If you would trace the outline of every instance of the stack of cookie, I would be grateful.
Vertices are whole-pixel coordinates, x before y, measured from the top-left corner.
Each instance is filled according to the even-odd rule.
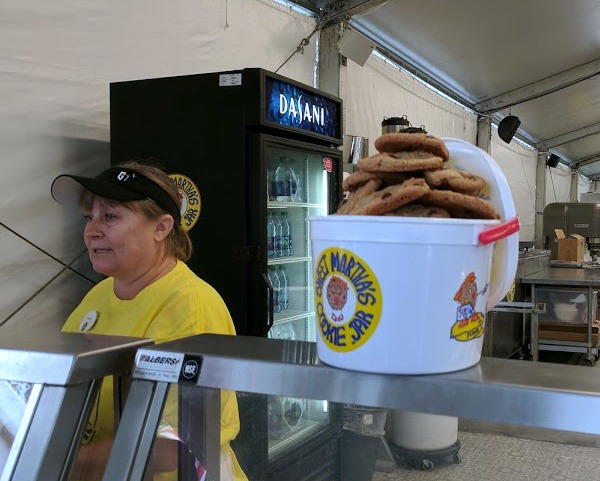
[[[340,204],[337,214],[354,215],[394,215],[398,216],[493,219],[499,219],[498,214],[490,203],[478,196],[487,183],[479,176],[446,165],[449,157],[449,153],[442,139],[423,133],[400,133],[386,133],[375,140],[374,144],[379,153],[373,156],[361,159],[357,162],[357,170],[343,181],[343,189],[349,193],[346,199]]]

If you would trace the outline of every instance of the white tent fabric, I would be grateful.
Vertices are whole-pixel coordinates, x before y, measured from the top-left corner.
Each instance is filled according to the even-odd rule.
[[[428,132],[439,137],[456,137],[475,144],[477,131],[476,116],[444,98],[429,88],[379,57],[372,55],[363,68],[349,60],[347,64],[346,86],[343,92],[345,113],[345,133],[369,138],[370,154],[376,153],[372,143],[381,133],[381,123],[384,118],[406,116],[413,126],[425,126]]]
[[[515,140],[508,145],[498,137],[496,129],[492,129],[492,136],[491,155],[501,168],[506,177],[512,193],[521,225],[519,235],[520,241],[533,241],[535,234],[535,202],[536,194],[535,190],[536,178],[537,152],[529,147]]]
[[[156,0],[132,0],[127,2],[58,0],[49,3],[39,0],[5,0],[0,3],[0,90],[3,94],[0,121],[1,190],[0,221],[0,324],[60,324],[98,277],[91,271],[81,238],[81,217],[52,201],[49,191],[52,178],[61,173],[95,174],[109,165],[109,83],[116,81],[255,67],[276,71],[314,29],[315,20],[271,0],[181,0],[175,3]],[[423,125],[434,135],[476,142],[477,116],[443,97],[383,59],[373,55],[362,68],[349,59],[341,77],[341,94],[344,100],[345,134],[369,137],[371,154],[384,117],[406,115],[415,126]],[[493,131],[492,154],[508,177],[523,227],[520,240],[533,240],[534,226],[535,173],[537,153],[514,142],[506,146]],[[315,36],[302,54],[294,55],[279,73],[313,86],[316,56]],[[546,182],[548,201],[568,201],[571,175],[553,168]],[[90,280],[62,267],[69,263]]]
[[[0,3],[0,86],[2,105],[0,112],[1,201],[0,211],[0,324],[54,324],[58,327],[92,284],[71,271],[61,272],[63,265],[29,244],[34,244],[61,261],[69,263],[77,259],[78,271],[97,279],[89,267],[82,242],[80,216],[53,202],[49,190],[52,179],[61,172],[94,174],[107,167],[109,162],[109,82],[254,67],[276,70],[295,50],[300,41],[314,29],[315,21],[271,0],[181,0],[175,3],[158,0],[133,0],[128,2],[59,0],[48,2],[37,0],[6,0]],[[279,72],[309,85],[314,85],[315,42],[311,42],[302,55],[295,55]]]

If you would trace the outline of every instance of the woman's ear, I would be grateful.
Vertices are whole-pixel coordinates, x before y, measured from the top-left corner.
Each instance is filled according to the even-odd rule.
[[[172,216],[167,214],[165,214],[157,219],[155,226],[155,238],[157,241],[161,241],[165,239],[170,233],[173,228],[174,224],[174,220]]]

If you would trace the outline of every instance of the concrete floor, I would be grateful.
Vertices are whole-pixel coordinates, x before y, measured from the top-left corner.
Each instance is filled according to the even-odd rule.
[[[435,466],[429,471],[399,466],[389,472],[378,471],[374,475],[371,481],[538,481],[591,481],[600,480],[600,436],[510,425],[489,423],[464,419],[459,419],[460,463],[449,461],[446,465]],[[580,365],[582,369],[588,369],[595,374],[599,373],[600,362],[593,367],[587,367],[585,355],[556,352],[540,351],[540,362],[553,362]],[[386,466],[380,460],[379,467]],[[393,463],[387,465],[393,467]]]

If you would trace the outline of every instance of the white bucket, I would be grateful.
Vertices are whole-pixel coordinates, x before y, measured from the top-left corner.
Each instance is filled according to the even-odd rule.
[[[420,218],[385,216],[333,216],[309,217],[313,260],[318,357],[326,364],[358,371],[399,374],[421,374],[450,372],[474,366],[480,360],[494,243],[481,243],[480,234],[500,224],[499,220]]]

